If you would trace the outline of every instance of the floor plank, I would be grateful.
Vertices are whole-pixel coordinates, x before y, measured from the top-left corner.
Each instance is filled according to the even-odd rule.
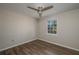
[[[30,42],[19,46],[13,47],[15,48],[8,49],[4,51],[0,52],[0,55],[79,55],[79,52],[77,51],[76,51],[62,47],[54,44],[50,44],[50,43],[39,40],[37,40]]]

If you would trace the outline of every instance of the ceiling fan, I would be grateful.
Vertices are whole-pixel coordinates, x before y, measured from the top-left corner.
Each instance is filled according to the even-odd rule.
[[[45,7],[40,6],[36,8],[35,8],[28,6],[27,8],[37,11],[37,12],[41,18],[43,12],[48,10],[52,8],[53,8],[53,6],[49,6]]]

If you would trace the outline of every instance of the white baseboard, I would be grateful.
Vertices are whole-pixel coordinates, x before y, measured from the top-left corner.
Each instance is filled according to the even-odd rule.
[[[52,44],[55,44],[59,46],[63,47],[74,50],[75,51],[79,51],[79,49],[74,48],[67,46],[54,42],[46,41],[48,40],[38,39],[44,41],[45,41]]]
[[[37,39],[33,39],[25,42],[19,43],[18,43],[12,46],[6,48],[0,49],[0,51],[2,51],[15,47],[23,44],[26,43],[36,40]]]
[[[54,42],[52,42],[45,40],[39,38],[39,40],[45,41],[49,43],[59,45],[57,46],[65,47],[69,49],[76,50],[74,51],[79,51],[79,49],[74,48],[67,46]],[[12,48],[23,44],[26,43],[36,40],[37,39],[32,39],[34,40],[31,40],[24,42],[16,44],[12,46],[6,48],[0,49],[0,51],[6,50]]]

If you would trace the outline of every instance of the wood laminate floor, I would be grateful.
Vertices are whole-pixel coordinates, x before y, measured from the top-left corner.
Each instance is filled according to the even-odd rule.
[[[79,52],[77,51],[76,51],[62,47],[58,46],[54,44],[51,44],[40,40],[36,40],[31,42],[18,46],[14,47],[15,48],[8,49],[4,51],[0,52],[1,55],[79,55]]]

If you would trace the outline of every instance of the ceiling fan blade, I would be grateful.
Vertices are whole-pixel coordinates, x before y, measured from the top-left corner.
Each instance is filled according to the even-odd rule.
[[[53,8],[53,6],[49,6],[44,8],[40,11],[45,11],[49,9]]]
[[[40,11],[38,9],[31,7],[27,7],[29,8],[36,11]]]

